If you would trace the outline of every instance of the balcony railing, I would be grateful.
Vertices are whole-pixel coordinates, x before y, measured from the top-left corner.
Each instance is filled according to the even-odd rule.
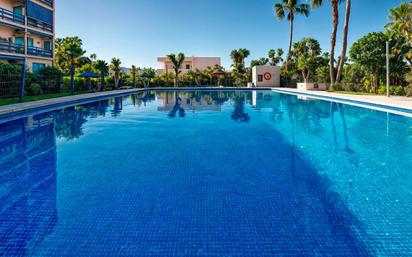
[[[53,51],[49,49],[42,48],[36,47],[28,47],[27,51],[28,55],[44,57],[51,58],[53,57]]]
[[[28,17],[27,22],[28,26],[29,26],[41,29],[49,32],[53,32],[53,26],[50,24],[33,19]]]
[[[20,54],[24,54],[24,45],[21,45],[5,41],[0,41],[0,51],[3,52],[13,53]]]
[[[0,7],[0,19],[2,19],[10,21],[24,25],[25,23],[25,18],[24,16],[19,14],[13,13],[14,12]]]
[[[41,2],[51,7],[53,7],[53,0],[38,0]]]

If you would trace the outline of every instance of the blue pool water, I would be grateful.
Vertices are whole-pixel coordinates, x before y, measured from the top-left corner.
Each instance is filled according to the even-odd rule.
[[[31,116],[0,124],[0,256],[412,256],[412,118],[342,104],[262,91],[209,91],[205,92],[151,92],[116,98]]]

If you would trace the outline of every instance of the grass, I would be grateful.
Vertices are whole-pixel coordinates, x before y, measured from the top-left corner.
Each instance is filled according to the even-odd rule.
[[[28,102],[41,100],[55,98],[67,96],[69,96],[72,94],[68,92],[62,92],[64,93],[59,93],[47,94],[35,96],[28,96],[24,97],[24,102]],[[11,98],[1,99],[0,97],[0,106],[12,104],[19,103],[19,99],[18,97],[16,98]],[[75,94],[79,94],[81,93],[77,93]]]

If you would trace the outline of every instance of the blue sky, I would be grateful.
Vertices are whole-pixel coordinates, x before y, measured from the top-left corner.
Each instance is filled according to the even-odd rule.
[[[124,66],[136,65],[140,67],[158,67],[156,57],[171,53],[183,52],[188,56],[220,56],[224,67],[229,68],[231,63],[229,56],[231,50],[237,48],[248,48],[251,52],[251,56],[248,60],[265,57],[270,48],[282,48],[286,50],[288,44],[289,26],[287,21],[277,21],[274,17],[271,6],[279,0],[125,0],[121,1],[103,0],[56,0],[56,32],[58,37],[71,36],[76,35],[83,39],[85,48],[89,54],[96,53],[99,59],[109,60],[113,57],[119,57],[122,61]],[[349,39],[351,44],[359,38],[369,32],[383,30],[383,26],[388,22],[387,17],[389,9],[399,4],[403,0],[353,0],[352,5],[352,18]],[[331,29],[331,12],[329,2],[324,7],[312,10],[309,18],[297,17],[295,24],[295,41],[304,37],[313,37],[319,40],[323,49],[329,52],[329,41]],[[341,4],[341,25],[343,24],[344,4]],[[340,52],[341,39],[339,36],[338,47]],[[340,26],[340,35],[342,30]]]

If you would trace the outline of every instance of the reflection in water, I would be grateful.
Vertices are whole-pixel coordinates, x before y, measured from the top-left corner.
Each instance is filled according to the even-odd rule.
[[[179,117],[186,117],[186,110],[195,111],[222,111],[222,107],[226,102],[231,101],[234,107],[234,110],[231,116],[232,120],[239,122],[246,122],[250,121],[250,116],[245,111],[245,105],[247,101],[250,101],[252,94],[251,92],[242,92],[222,91],[218,92],[214,91],[200,92],[201,91],[185,92],[175,91],[177,92],[157,92],[157,98],[163,102],[163,106],[158,107],[158,111],[169,111],[168,117],[175,118],[178,112]]]
[[[30,249],[37,253],[53,253],[61,247],[72,248],[75,252],[80,243],[91,246],[90,255],[99,255],[98,250],[114,251],[125,238],[136,245],[122,244],[122,250],[132,255],[175,255],[179,253],[194,255],[201,253],[223,256],[232,254],[245,256],[282,254],[316,256],[331,256],[337,253],[347,256],[401,256],[410,249],[410,224],[405,218],[410,211],[410,161],[395,156],[407,156],[408,149],[412,150],[410,142],[410,120],[356,107],[268,92],[179,92],[148,92],[128,97],[122,97],[69,108],[0,125],[0,253],[7,255],[30,255]],[[71,145],[63,141],[58,147],[72,152],[59,151],[59,159],[70,163],[68,168],[56,167],[56,137],[74,141]],[[85,155],[98,143],[100,154],[105,156],[103,165],[92,155]],[[177,121],[192,125],[175,132],[176,124],[167,118],[185,117]],[[83,222],[68,219],[72,206]],[[59,182],[59,191],[56,187],[56,170],[67,177]],[[69,185],[75,180],[82,181],[82,190],[76,191],[76,185]],[[84,130],[86,122],[90,128],[100,128],[99,133],[93,134],[93,129]],[[56,193],[62,202],[68,205],[56,206]],[[79,233],[84,227],[88,228],[87,235]],[[130,147],[145,150],[130,152]],[[116,153],[121,153],[120,158],[110,158]],[[72,255],[82,255],[81,249]],[[386,138],[385,142],[380,142],[383,134]],[[154,238],[152,231],[160,232]],[[384,232],[391,236],[381,236]],[[115,120],[128,122],[109,122]]]
[[[179,117],[183,118],[184,117],[186,116],[185,111],[185,109],[181,107],[181,104],[182,100],[178,95],[178,93],[174,93],[176,94],[175,99],[175,103],[172,110],[170,111],[168,115],[170,118],[174,118],[176,117],[176,113],[179,113]]]
[[[244,122],[248,122],[250,121],[250,117],[245,111],[245,101],[243,97],[236,97],[236,99],[234,101],[234,105],[235,109],[231,116],[231,118],[235,121]]]
[[[56,150],[54,126],[54,122],[50,113],[27,118],[1,125],[0,144],[0,250],[1,256],[25,256],[31,247],[42,241],[45,237],[51,233],[57,221],[56,196]]]

